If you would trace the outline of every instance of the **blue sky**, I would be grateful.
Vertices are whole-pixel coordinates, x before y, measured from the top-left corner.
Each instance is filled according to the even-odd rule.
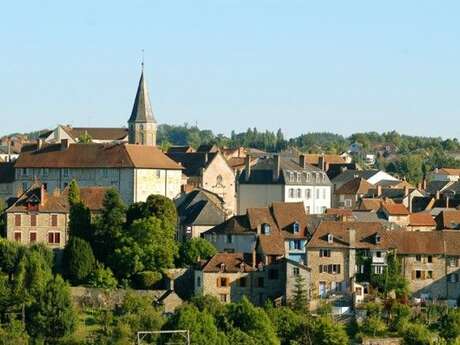
[[[227,134],[233,129],[242,131],[255,126],[260,130],[281,128],[289,137],[311,131],[330,131],[347,135],[354,132],[396,130],[407,134],[460,137],[460,25],[458,20],[460,1],[226,1],[111,1],[11,1],[3,3],[0,15],[0,134],[54,127],[57,123],[68,123],[77,126],[124,126],[130,114],[139,75],[141,49],[145,50],[146,73],[156,116],[160,123],[179,124],[187,123]]]

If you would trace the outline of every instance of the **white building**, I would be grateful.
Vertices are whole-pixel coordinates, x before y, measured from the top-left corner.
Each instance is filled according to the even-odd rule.
[[[159,194],[173,199],[181,193],[182,167],[164,154],[161,150],[155,147],[156,133],[157,126],[150,103],[147,87],[142,73],[139,83],[132,113],[129,119],[129,143],[120,142],[80,144],[71,143],[70,137],[63,139],[58,143],[51,144],[42,139],[35,146],[26,148],[20,155],[15,164],[15,190],[26,190],[34,181],[40,180],[50,192],[56,188],[63,189],[74,179],[83,187],[88,186],[114,187],[118,189],[124,201],[128,203],[143,201],[151,194]]]
[[[252,167],[248,164],[238,179],[237,193],[238,205],[238,214],[244,214],[248,208],[265,207],[269,206],[274,202],[304,202],[306,213],[316,214],[323,213],[326,209],[331,207],[331,201],[332,185],[326,173],[321,170],[306,163],[305,156],[301,154],[298,161],[292,158],[275,155],[271,158],[264,158],[259,160],[257,164]]]

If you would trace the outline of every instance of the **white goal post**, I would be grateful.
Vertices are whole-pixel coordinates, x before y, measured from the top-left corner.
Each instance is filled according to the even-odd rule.
[[[171,334],[177,334],[181,335],[184,339],[185,343],[183,344],[188,345],[190,345],[190,334],[189,330],[162,330],[160,331],[138,331],[137,334],[137,345],[141,345],[142,344],[142,340],[148,335],[152,335]],[[182,343],[173,343],[176,344],[180,344],[182,345]]]

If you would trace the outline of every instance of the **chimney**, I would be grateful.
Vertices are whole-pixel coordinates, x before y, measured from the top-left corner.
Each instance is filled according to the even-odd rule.
[[[355,250],[356,244],[356,233],[355,229],[351,228],[348,229],[349,233],[349,256],[348,260],[349,264],[348,273],[348,278],[351,279],[355,276],[356,270],[356,248]]]
[[[435,195],[435,199],[438,200],[440,199],[440,192],[441,191],[437,190]]]
[[[8,138],[8,149],[7,156],[8,154],[7,161],[10,162],[11,162],[11,142]]]
[[[356,245],[356,230],[352,228],[350,228],[348,229],[349,235],[349,246],[350,248],[354,248]]]
[[[446,195],[446,208],[449,208],[450,205],[448,204],[450,204],[449,195]]]
[[[67,150],[69,148],[70,144],[68,139],[62,139],[61,142],[61,151]]]
[[[40,206],[44,206],[46,202],[46,189],[44,184],[42,183],[40,186]]]
[[[273,158],[274,163],[273,164],[273,181],[278,181],[280,174],[280,156],[278,155],[274,155]]]
[[[204,163],[207,164],[208,162],[208,152],[205,152],[204,155]]]
[[[318,166],[322,171],[326,171],[326,163],[324,154],[321,154],[319,157],[318,162]]]
[[[299,157],[299,165],[303,168],[307,167],[306,166],[306,158],[304,154],[301,154]]]
[[[249,155],[248,154],[245,158],[245,180],[246,182],[249,181],[251,173],[251,159]]]
[[[422,183],[422,187],[423,191],[426,191],[427,185],[427,180],[425,176]]]
[[[377,197],[380,197],[382,194],[382,187],[381,185],[377,185]]]
[[[37,142],[37,150],[41,150],[42,149],[44,144],[44,140],[40,138],[39,138]]]
[[[409,194],[409,186],[407,185],[405,185],[404,190],[404,196],[410,195]]]

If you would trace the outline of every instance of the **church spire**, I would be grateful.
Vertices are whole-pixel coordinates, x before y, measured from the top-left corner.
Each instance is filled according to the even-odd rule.
[[[131,115],[128,121],[129,129],[129,143],[134,144],[148,145],[155,146],[156,142],[156,137],[157,123],[154,116],[150,100],[147,84],[144,77],[144,63],[142,60],[142,70]]]

